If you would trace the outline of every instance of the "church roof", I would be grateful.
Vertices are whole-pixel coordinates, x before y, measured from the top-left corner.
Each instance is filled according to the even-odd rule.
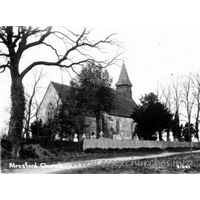
[[[116,102],[115,108],[111,110],[108,114],[115,115],[115,116],[130,117],[133,111],[137,106],[134,100],[129,99],[125,98],[125,96],[120,92],[113,89],[112,89],[114,93]],[[60,84],[55,82],[51,82],[51,83],[54,87],[58,94],[61,99],[65,99],[67,95],[67,94],[71,87],[66,85]]]
[[[62,84],[55,82],[51,82],[51,83],[54,87],[56,91],[59,96],[59,98],[63,100],[64,99],[66,98],[69,91],[71,87],[67,85]]]
[[[116,84],[115,83],[116,86],[127,85],[132,86],[132,83],[130,81],[126,68],[124,61],[123,63],[120,74],[119,78]]]
[[[113,89],[116,101],[116,103],[115,108],[111,110],[108,114],[115,115],[115,116],[130,117],[132,113],[137,106],[137,105],[134,100],[130,99],[127,99],[120,91],[114,90]]]

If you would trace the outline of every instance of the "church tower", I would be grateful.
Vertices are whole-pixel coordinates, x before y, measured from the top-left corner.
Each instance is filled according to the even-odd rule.
[[[131,90],[132,85],[129,79],[127,71],[125,65],[124,61],[123,63],[120,74],[119,78],[116,84],[115,83],[116,87],[116,90],[122,92],[126,98],[132,100],[132,88]]]

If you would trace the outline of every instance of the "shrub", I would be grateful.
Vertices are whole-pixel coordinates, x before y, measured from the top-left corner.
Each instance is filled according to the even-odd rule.
[[[11,156],[12,146],[12,144],[8,136],[9,135],[2,135],[0,139],[1,141],[1,158],[3,158],[3,159]]]
[[[3,135],[1,138],[1,147],[6,150],[10,152],[11,152],[12,148],[12,144],[8,136],[7,135]]]

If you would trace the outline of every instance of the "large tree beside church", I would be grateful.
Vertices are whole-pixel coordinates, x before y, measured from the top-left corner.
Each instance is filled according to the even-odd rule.
[[[162,132],[170,128],[172,122],[172,118],[173,116],[169,111],[164,104],[158,101],[158,97],[153,93],[149,93],[148,95],[146,94],[140,99],[140,103],[137,108],[133,111],[132,117],[137,123],[138,128],[139,132],[139,136],[144,138],[146,140],[154,140],[156,139],[155,134],[157,131],[159,134],[159,140],[162,140]]]
[[[48,27],[44,28],[28,26],[18,26],[14,27],[10,26],[2,26],[0,29],[0,67],[1,73],[9,69],[11,80],[11,112],[9,126],[9,135],[13,144],[12,153],[13,156],[19,156],[20,145],[21,141],[25,108],[25,103],[23,79],[33,68],[38,67],[42,65],[47,67],[56,66],[62,69],[74,68],[72,67],[88,62],[93,62],[97,65],[100,64],[104,67],[111,65],[119,54],[117,54],[110,59],[104,56],[102,60],[98,60],[95,56],[100,54],[95,54],[97,53],[106,54],[105,50],[107,46],[105,45],[115,45],[116,43],[113,39],[114,33],[102,39],[96,40],[92,39],[90,36],[91,31],[85,28],[80,32],[76,30],[72,31],[64,27],[56,27],[58,28]],[[42,46],[42,51],[38,51],[40,58],[48,52],[49,56],[48,59],[36,60],[23,67],[21,65],[23,57],[30,55],[31,50],[37,48]],[[90,53],[92,49],[94,53]]]
[[[94,63],[89,63],[85,66],[82,69],[78,76],[74,79],[71,82],[72,89],[76,89],[77,93],[74,97],[74,100],[76,100],[77,109],[86,115],[90,116],[94,115],[96,119],[97,133],[97,137],[99,137],[99,134],[101,130],[100,122],[103,112],[108,112],[112,110],[115,106],[115,98],[112,88],[111,90],[112,79],[109,74],[107,70],[103,68],[102,68],[101,64],[96,66],[94,61]]]

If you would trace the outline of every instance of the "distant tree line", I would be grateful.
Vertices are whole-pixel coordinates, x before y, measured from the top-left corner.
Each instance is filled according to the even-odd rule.
[[[190,123],[190,127],[187,122],[186,124],[185,122],[185,126],[179,124],[179,117],[177,114],[177,112],[174,114],[170,111],[164,103],[158,100],[158,96],[153,93],[149,93],[144,96],[140,99],[140,103],[137,108],[133,111],[132,117],[137,124],[137,134],[139,138],[143,138],[145,140],[155,140],[159,139],[161,142],[163,139],[163,133],[167,133],[167,140],[169,140],[169,133],[171,132],[173,133],[173,137],[178,139],[180,141],[191,141],[191,138],[196,135],[195,134],[196,132],[194,124]],[[188,127],[189,126],[190,131],[189,133]]]
[[[187,141],[191,141],[191,138],[194,137],[199,141],[199,132],[200,98],[200,72],[192,73],[182,76],[181,75],[171,79],[168,85],[161,85],[158,87],[157,94],[159,101],[163,103],[173,115],[173,126],[172,130],[173,132],[173,136],[179,140],[183,139]]]

